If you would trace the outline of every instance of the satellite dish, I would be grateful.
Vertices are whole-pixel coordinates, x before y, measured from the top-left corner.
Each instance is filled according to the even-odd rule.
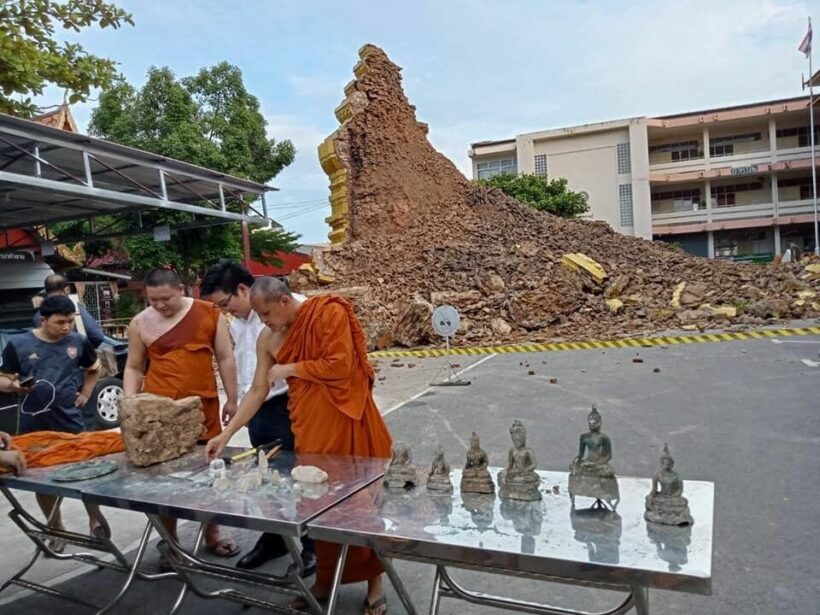
[[[432,325],[435,332],[441,336],[447,338],[452,337],[458,330],[460,322],[460,318],[456,309],[449,305],[442,305],[435,308],[432,315]]]

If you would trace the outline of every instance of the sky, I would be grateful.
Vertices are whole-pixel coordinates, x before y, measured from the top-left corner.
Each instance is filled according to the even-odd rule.
[[[339,126],[332,112],[344,97],[342,89],[351,78],[359,47],[366,43],[377,44],[403,69],[404,88],[421,121],[430,124],[430,142],[470,177],[469,144],[480,140],[510,138],[526,132],[629,117],[661,115],[801,95],[801,74],[808,76],[808,62],[797,49],[812,14],[820,20],[820,0],[629,0],[502,0],[415,0],[282,1],[276,0],[120,0],[116,3],[134,14],[135,27],[89,31],[65,36],[84,45],[89,52],[116,60],[123,75],[132,85],[142,85],[149,66],[167,66],[180,77],[195,74],[200,68],[227,61],[242,69],[247,89],[259,99],[271,138],[292,140],[297,149],[296,161],[270,182],[280,190],[268,197],[270,215],[309,244],[327,241],[328,181],[319,165],[316,150],[320,142]],[[71,107],[82,131],[86,129],[94,101]],[[63,94],[50,88],[38,101],[42,105],[60,103]]]

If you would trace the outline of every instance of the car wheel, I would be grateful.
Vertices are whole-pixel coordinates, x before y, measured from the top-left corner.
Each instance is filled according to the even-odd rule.
[[[118,420],[119,400],[123,393],[123,383],[121,379],[117,378],[103,378],[95,387],[91,397],[88,401],[86,407],[86,415],[93,419],[99,427],[106,429],[113,428],[119,425]]]

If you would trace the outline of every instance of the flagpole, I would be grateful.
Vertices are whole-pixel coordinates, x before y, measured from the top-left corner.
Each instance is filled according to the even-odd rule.
[[[814,242],[815,246],[814,251],[815,255],[820,255],[820,245],[818,229],[818,213],[817,184],[815,144],[814,118],[813,103],[813,82],[812,59],[812,50],[810,45],[808,52],[809,70],[809,82],[810,100],[809,105],[810,127],[811,161],[812,173],[812,185],[814,220]],[[809,30],[811,33],[811,18],[808,18]]]

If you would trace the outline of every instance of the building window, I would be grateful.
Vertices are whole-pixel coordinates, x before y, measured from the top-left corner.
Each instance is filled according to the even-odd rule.
[[[734,144],[761,140],[761,133],[748,133],[744,134],[721,137],[717,137],[710,139],[710,156],[715,157],[734,155]]]
[[[620,224],[623,227],[629,227],[634,226],[633,203],[632,184],[622,184],[618,186],[619,196],[619,202]]]
[[[618,174],[626,174],[631,173],[631,158],[630,143],[619,143],[617,146],[617,170]]]
[[[717,186],[711,187],[711,193],[712,205],[715,207],[727,207],[736,205],[736,193],[738,192],[762,190],[763,186],[763,181],[753,183]]]
[[[808,200],[813,198],[812,185],[811,177],[807,177],[803,178],[791,178],[778,180],[778,188],[795,187],[799,187],[799,200]]]
[[[724,238],[718,239],[715,242],[715,258],[729,258],[737,255],[738,251],[738,242],[736,238],[732,237],[728,237]]]
[[[478,179],[488,179],[499,174],[504,173],[517,174],[517,165],[516,161],[513,157],[512,159],[506,159],[483,162],[478,162],[477,167]]]
[[[699,188],[698,189],[686,190],[658,193],[653,193],[651,197],[653,201],[660,201],[673,200],[673,211],[677,212],[699,210],[701,205],[700,192]]]
[[[713,157],[729,156],[734,154],[734,143],[724,143],[720,144],[710,145],[710,156]]]
[[[548,177],[547,156],[546,154],[537,154],[534,158],[534,174],[543,177]]]
[[[670,153],[672,161],[679,161],[701,158],[703,153],[698,150],[698,141],[687,141],[685,142],[675,143],[653,146],[649,148],[649,154]]]
[[[777,129],[776,134],[777,138],[798,137],[798,147],[810,147],[811,143],[810,136],[810,131],[808,126],[803,126],[801,127],[783,129]],[[820,127],[815,126],[815,144],[820,143]]]
[[[736,203],[736,195],[734,190],[734,186],[718,186],[711,189],[712,204],[716,207],[723,207],[734,206]]]
[[[769,253],[771,249],[770,239],[765,231],[754,230],[750,231],[729,232],[721,235],[715,232],[715,256],[718,258],[733,258],[745,256],[759,255]]]

